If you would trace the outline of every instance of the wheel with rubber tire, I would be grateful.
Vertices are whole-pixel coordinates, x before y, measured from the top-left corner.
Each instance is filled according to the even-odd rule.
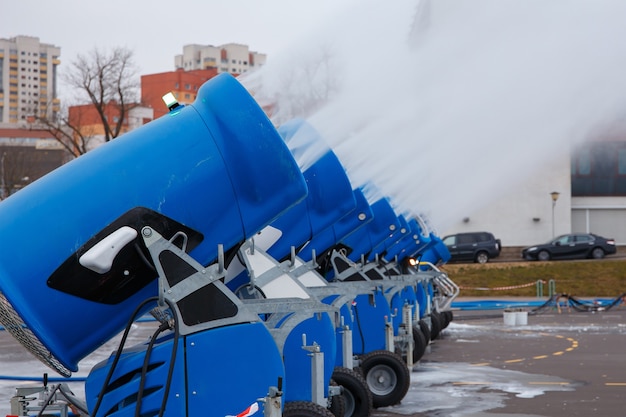
[[[488,262],[489,261],[489,257],[488,253],[484,251],[481,251],[477,253],[475,257],[475,262],[478,263],[483,264]]]
[[[370,417],[373,407],[373,400],[372,395],[363,376],[357,372],[348,368],[342,367],[336,367],[333,372],[332,379],[334,381],[343,388],[342,395],[345,406],[344,417]]]
[[[431,341],[431,331],[429,326],[424,319],[422,319],[418,321],[419,326],[426,339],[427,343]]]
[[[439,313],[435,311],[433,311],[430,316],[431,320],[431,340],[436,340],[439,336],[440,333],[442,329],[442,319]]]
[[[410,372],[400,356],[392,352],[385,350],[373,351],[362,356],[360,365],[368,387],[372,395],[373,403],[373,407],[377,408],[389,406],[397,404],[404,398],[410,386]]]
[[[282,417],[335,417],[331,411],[327,408],[321,406],[315,403],[306,401],[294,401],[285,403],[282,415]]]
[[[343,394],[343,388],[342,390],[342,394],[329,396],[328,401],[329,401],[328,408],[335,417],[347,417],[346,410],[347,405],[346,402],[346,398]],[[336,381],[331,378],[330,383],[331,386],[339,386]]]
[[[546,261],[550,260],[551,257],[549,252],[542,250],[537,255],[537,259],[540,261]]]
[[[605,254],[605,253],[603,249],[598,247],[599,248],[594,248],[591,253],[592,258],[595,259],[600,259],[604,258]]]
[[[413,351],[413,363],[417,363],[421,359],[425,353],[428,342],[426,338],[419,325],[415,324],[413,327],[413,342],[414,346]]]
[[[447,310],[442,313],[445,315],[446,319],[446,327],[445,325],[446,329],[453,320],[453,313],[451,310]]]

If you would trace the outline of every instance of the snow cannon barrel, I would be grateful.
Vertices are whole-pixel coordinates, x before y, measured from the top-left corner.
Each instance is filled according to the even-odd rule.
[[[387,248],[386,252],[383,257],[386,261],[390,262],[397,257],[398,261],[401,262],[408,257],[411,257],[419,251],[425,248],[430,243],[430,236],[424,236],[418,222],[415,218],[410,218],[407,222],[410,232],[393,245]]]
[[[371,204],[373,215],[372,220],[364,227],[357,229],[340,242],[351,248],[348,258],[355,262],[359,262],[362,255],[367,255],[371,254],[374,247],[384,240],[393,235],[396,231],[400,229],[401,225],[397,215],[387,198],[382,198]]]
[[[449,250],[440,237],[432,233],[431,232],[429,244],[424,248],[418,251],[418,255],[421,261],[425,262],[429,262],[435,265],[441,265],[446,263],[450,260],[451,256]]]
[[[360,188],[353,190],[356,206],[351,212],[344,216],[331,226],[314,235],[307,245],[298,253],[299,257],[306,261],[311,261],[314,250],[318,257],[318,261],[321,257],[329,257],[331,254],[324,252],[330,252],[342,240],[357,230],[366,225],[373,219],[373,212],[367,199]]]
[[[397,216],[400,227],[395,229],[389,236],[376,244],[376,240],[372,240],[375,244],[367,260],[370,261],[375,261],[377,256],[381,258],[385,256],[389,248],[397,244],[403,239],[411,234],[410,227],[406,219],[402,214]]]
[[[328,228],[356,208],[356,202],[350,181],[343,166],[333,151],[326,145],[313,127],[301,120],[293,120],[277,128],[292,152],[296,161],[300,161],[304,164],[303,175],[307,185],[308,193],[305,199],[285,212],[268,226],[261,234],[273,230],[273,234],[278,237],[265,250],[276,259],[282,259],[288,256],[293,246],[299,249],[321,231]],[[307,162],[312,158],[316,159],[312,162]],[[313,153],[319,156],[312,157]]]
[[[201,86],[194,104],[176,107],[168,114],[97,148],[52,172],[0,203],[0,321],[37,357],[65,377],[77,370],[78,362],[122,330],[134,311],[144,300],[157,295],[157,279],[139,233],[144,226],[150,226],[168,239],[183,231],[185,250],[199,262],[208,266],[218,258],[218,244],[227,251],[257,232],[306,196],[307,190],[301,171],[283,140],[256,102],[233,76],[224,73]]]

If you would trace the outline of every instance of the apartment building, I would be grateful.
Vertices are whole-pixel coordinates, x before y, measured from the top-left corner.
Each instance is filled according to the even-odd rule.
[[[25,124],[33,120],[34,116],[46,114],[51,119],[60,108],[60,102],[57,95],[57,69],[60,64],[59,58],[61,51],[60,47],[40,42],[39,38],[28,36],[17,36],[9,39],[0,38],[0,123]]]
[[[209,79],[217,75],[217,70],[213,68],[211,69],[198,69],[185,71],[181,69],[169,72],[145,75],[141,75],[141,102],[145,105],[152,108],[155,119],[169,112],[162,99],[164,95],[171,92],[180,104],[191,104],[195,99],[199,88]]]
[[[219,73],[225,72],[237,75],[259,68],[266,63],[266,54],[250,51],[248,45],[233,43],[230,43],[219,46],[192,44],[183,46],[183,53],[175,56],[175,67],[186,71],[204,69],[215,70]]]
[[[105,142],[105,132],[100,115],[96,109],[92,104],[86,104],[84,105],[70,106],[68,110],[68,118],[71,125],[79,131],[81,135],[89,141],[88,149],[93,149]],[[154,113],[152,108],[137,104],[135,105],[127,105],[127,113],[121,123],[120,135],[135,129],[149,122],[154,119]],[[116,102],[110,102],[104,108],[104,114],[110,126],[115,126],[119,121],[120,109]]]

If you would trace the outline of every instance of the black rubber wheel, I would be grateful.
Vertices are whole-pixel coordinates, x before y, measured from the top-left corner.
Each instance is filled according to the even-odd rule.
[[[376,350],[362,356],[360,366],[365,377],[365,380],[369,389],[372,394],[374,408],[384,407],[398,404],[405,396],[410,386],[410,373],[408,368],[400,356],[392,352],[385,350]]]
[[[601,248],[594,248],[591,253],[592,258],[595,259],[600,259],[604,258],[605,254],[604,250]]]
[[[415,324],[413,327],[413,341],[414,345],[413,354],[413,363],[417,363],[421,359],[425,353],[428,342],[425,337],[419,325]]]
[[[439,316],[441,323],[441,328],[440,332],[447,327],[449,323],[448,318],[446,315],[445,311],[439,311]]]
[[[542,250],[537,255],[537,259],[540,261],[546,261],[550,260],[551,257],[549,252]]]
[[[282,415],[282,417],[335,417],[331,411],[327,408],[321,406],[315,403],[306,401],[295,401],[291,402],[285,403]]]
[[[430,316],[431,320],[431,340],[436,340],[439,336],[440,333],[442,329],[442,320],[439,313],[435,311],[433,311]]]
[[[488,253],[484,251],[481,251],[477,253],[475,257],[475,262],[477,263],[484,264],[488,262],[489,261],[489,257]]]
[[[348,368],[342,367],[336,367],[333,372],[332,379],[334,381],[344,389],[342,395],[345,406],[344,417],[370,417],[373,407],[373,400],[372,395],[363,376],[359,373]]]
[[[446,323],[445,327],[446,329],[453,320],[453,312],[449,310],[447,310],[442,313],[445,315],[446,319]]]
[[[335,417],[346,417],[346,398],[343,394],[337,395],[329,396],[328,401],[329,401],[328,408]],[[331,377],[330,384],[332,386],[340,386]]]
[[[422,319],[418,321],[419,326],[421,330],[424,335],[427,342],[428,344],[431,340],[431,331],[429,326],[426,322],[426,321]]]

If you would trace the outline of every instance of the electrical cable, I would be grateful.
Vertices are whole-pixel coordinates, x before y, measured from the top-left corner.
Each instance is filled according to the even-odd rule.
[[[135,413],[135,417],[140,417],[140,411],[143,398],[145,383],[146,378],[150,361],[151,354],[155,343],[158,337],[161,333],[169,328],[169,323],[164,321],[157,329],[151,337],[150,341],[147,347],[141,372],[139,387],[137,395]]]
[[[355,319],[357,324],[357,328],[359,332],[359,334],[361,338],[361,351],[364,355],[365,351],[365,341],[359,317],[356,303],[355,301],[352,305],[355,315]]]
[[[164,300],[168,305],[170,309],[173,313],[174,327],[174,342],[170,359],[170,364],[163,397],[161,408],[159,413],[159,417],[162,417],[165,410],[169,393],[171,387],[171,383],[173,375],[175,362],[177,356],[178,344],[180,336],[178,316],[175,313],[175,306],[173,302],[166,298]]]
[[[159,297],[150,297],[139,304],[131,316],[124,331],[123,335],[113,360],[98,397],[92,413],[92,417],[96,417],[98,411],[114,371],[121,356],[121,353],[135,318],[141,309],[148,303],[158,301]]]

